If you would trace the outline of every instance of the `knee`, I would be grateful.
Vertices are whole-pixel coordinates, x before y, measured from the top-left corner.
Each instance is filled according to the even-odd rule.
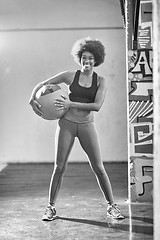
[[[94,172],[97,176],[102,176],[106,175],[106,172],[103,166],[97,166],[99,165],[95,166],[92,166],[92,168]]]
[[[58,175],[62,175],[65,171],[66,167],[61,165],[56,165],[54,170],[54,174]]]

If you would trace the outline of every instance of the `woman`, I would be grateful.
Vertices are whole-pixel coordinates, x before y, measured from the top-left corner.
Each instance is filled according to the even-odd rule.
[[[71,52],[76,62],[81,65],[81,70],[75,71],[68,71],[62,72],[38,84],[33,91],[30,99],[30,103],[34,111],[40,116],[44,113],[41,112],[40,105],[35,99],[35,94],[43,85],[50,84],[55,84],[66,83],[69,87],[70,91],[69,98],[57,99],[55,100],[55,104],[58,108],[58,110],[66,108],[68,109],[64,116],[59,121],[59,134],[57,148],[57,155],[54,166],[54,170],[51,178],[49,192],[49,202],[42,220],[50,221],[57,217],[56,212],[55,205],[57,197],[62,181],[63,176],[66,168],[68,158],[76,136],[79,139],[81,146],[88,156],[90,165],[97,179],[100,188],[107,202],[107,216],[117,219],[123,219],[124,217],[114,202],[110,181],[102,163],[101,157],[98,137],[94,123],[94,111],[99,111],[104,101],[106,90],[106,82],[104,78],[96,74],[93,70],[93,68],[98,66],[104,62],[105,56],[105,48],[99,40],[93,40],[89,38],[85,38],[77,41],[74,45]]]

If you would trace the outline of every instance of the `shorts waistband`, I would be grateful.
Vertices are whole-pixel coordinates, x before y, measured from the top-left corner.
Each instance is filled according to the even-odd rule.
[[[68,119],[64,117],[60,118],[60,120],[63,119],[67,121],[79,124],[83,124],[90,123],[94,122],[94,119],[83,121],[76,121]]]

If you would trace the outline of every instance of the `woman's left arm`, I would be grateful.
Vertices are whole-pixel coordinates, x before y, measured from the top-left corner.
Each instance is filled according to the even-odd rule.
[[[89,111],[99,111],[104,101],[106,92],[106,82],[104,78],[103,77],[99,77],[99,84],[97,92],[95,97],[95,101],[92,103],[87,103],[73,102],[68,99],[65,99],[61,101],[57,100],[56,99],[55,104],[58,108],[58,109],[69,108],[75,108],[80,110]]]

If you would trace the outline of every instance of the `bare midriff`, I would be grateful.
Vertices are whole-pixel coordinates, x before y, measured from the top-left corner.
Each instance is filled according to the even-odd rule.
[[[65,113],[66,114],[62,117],[70,121],[80,123],[92,122],[94,120],[94,116],[93,111],[88,111],[80,110],[75,108],[71,108]]]

